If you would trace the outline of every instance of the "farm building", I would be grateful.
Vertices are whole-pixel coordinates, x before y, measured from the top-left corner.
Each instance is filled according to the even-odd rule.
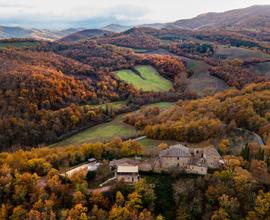
[[[129,183],[133,183],[138,182],[140,177],[139,176],[139,167],[136,165],[119,165],[118,167],[117,165],[116,177],[117,181],[121,181]]]
[[[210,168],[214,169],[219,168],[224,165],[224,162],[222,158],[215,148],[211,147],[206,147],[208,148],[204,148],[204,157],[207,163],[207,166]]]
[[[191,154],[189,148],[185,147],[182,145],[174,145],[165,150],[161,151],[159,154],[160,166],[161,164],[162,169],[167,168],[176,167],[183,168],[187,167],[190,162]]]
[[[181,144],[177,144],[169,147],[169,148],[164,150],[159,153],[159,157],[155,158],[140,159],[126,158],[111,161],[109,165],[111,168],[111,170],[117,170],[118,173],[118,167],[138,167],[138,170],[144,172],[151,172],[149,171],[158,172],[163,172],[161,171],[170,172],[184,172],[194,174],[206,175],[209,169],[218,169],[223,167],[224,163],[222,158],[214,147],[196,148],[189,148]]]
[[[132,158],[121,158],[123,159],[114,160],[110,161],[109,165],[112,170],[116,169],[118,167],[116,166],[123,165],[139,165],[141,162],[141,160],[137,160]]]
[[[109,163],[111,170],[116,170],[117,168],[117,166],[124,165],[128,165],[137,166],[139,167],[139,171],[143,171],[145,172],[152,171],[153,163],[154,159],[143,159],[135,157],[134,159],[132,158],[123,158],[118,160],[114,160]]]
[[[220,168],[223,164],[222,158],[214,147],[200,148],[188,148],[183,145],[179,144],[175,145],[169,147],[168,149],[164,150],[159,153],[159,157],[156,162],[154,168],[155,171],[169,171],[177,169],[178,171],[182,171],[184,172],[204,175],[207,174],[208,168],[216,169]]]
[[[94,158],[90,158],[89,160],[88,158],[88,163],[83,164],[78,166],[71,169],[64,173],[68,177],[70,177],[79,172],[84,172],[86,176],[87,172],[92,171],[96,171],[101,164],[102,163],[96,162],[98,161]]]

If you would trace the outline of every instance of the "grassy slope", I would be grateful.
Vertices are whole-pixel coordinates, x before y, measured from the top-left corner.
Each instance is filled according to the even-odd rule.
[[[267,76],[270,76],[270,62],[265,63],[255,64],[249,67],[248,69],[252,72],[256,74]]]
[[[158,102],[160,103],[149,104],[142,107],[140,108],[155,107],[159,107],[161,111],[164,110],[165,110],[170,107],[176,104],[172,102]]]
[[[187,67],[189,71],[193,71],[194,75],[188,80],[188,87],[190,91],[196,92],[199,96],[203,96],[210,95],[214,93],[222,91],[229,87],[221,80],[209,74],[208,69],[210,66],[202,61],[193,60],[185,58],[183,58],[187,63]],[[245,48],[231,47],[226,46],[222,45],[218,45],[215,56],[216,58],[222,56],[228,59],[244,59],[261,58],[270,59],[270,55],[268,55],[260,51]],[[250,70],[258,74],[266,75],[270,75],[270,63],[263,63],[261,64],[257,64],[251,67],[250,66]]]
[[[153,67],[149,66],[137,66],[136,69],[141,73],[142,77],[153,84],[158,90],[159,91],[169,91],[173,87],[171,82],[160,75]]]
[[[77,145],[85,143],[92,143],[100,141],[103,142],[108,141],[115,137],[128,138],[134,137],[139,135],[139,133],[134,127],[124,123],[122,120],[124,116],[125,115],[121,115],[116,117],[113,121],[106,123],[101,124],[90,128],[76,134],[60,142],[53,145],[52,146],[54,147],[72,145]]]
[[[98,105],[97,105],[94,107],[101,108],[104,110],[105,110],[107,105],[108,108],[119,109],[120,109],[124,107],[125,105],[126,107],[127,101],[118,101],[116,102],[106,103]]]
[[[106,123],[101,124],[90,128],[76,134],[60,142],[50,145],[53,147],[72,145],[77,145],[87,143],[91,143],[99,141],[103,142],[104,141],[108,141],[115,137],[130,138],[134,137],[139,135],[139,133],[134,127],[124,123],[123,118],[127,114],[123,114],[116,117],[112,122]],[[168,108],[174,104],[175,103],[161,102],[162,103],[151,104],[143,107],[152,106],[156,106],[160,107],[161,110]],[[147,143],[143,144],[147,149],[148,146],[153,148],[153,144],[149,142],[149,146]]]
[[[144,91],[153,91],[157,92],[168,91],[172,88],[172,83],[161,76],[153,67],[149,66],[137,66],[136,69],[140,72],[142,77],[141,77],[132,71],[130,70],[121,70],[116,73],[119,78],[133,85],[134,85],[134,87],[138,89],[142,89]]]
[[[143,148],[146,154],[149,154],[154,155],[158,154],[158,149],[159,151],[158,146],[162,143],[166,143],[168,146],[173,145],[179,143],[175,141],[163,140],[155,140],[148,138],[143,138],[145,139],[138,140],[137,143],[139,143]]]
[[[204,96],[213,94],[217,92],[222,91],[228,88],[228,87],[225,82],[209,74],[208,70],[210,66],[204,62],[195,60],[187,59],[186,61],[188,66],[187,67],[188,71],[193,71],[194,74],[188,79],[188,89],[193,92],[197,93],[200,96]]]
[[[264,53],[258,50],[254,49],[255,50],[245,48],[235,47],[231,47],[220,45],[219,45],[216,51],[216,52],[215,56],[219,56],[221,55],[228,58],[229,59],[233,59],[237,58],[242,59],[263,58],[268,59],[270,58],[270,55]]]

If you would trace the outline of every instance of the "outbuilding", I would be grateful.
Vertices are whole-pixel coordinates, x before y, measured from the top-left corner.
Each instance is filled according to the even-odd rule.
[[[118,167],[117,165],[116,176],[117,181],[121,181],[129,183],[134,183],[138,182],[140,178],[139,175],[139,167],[136,165],[119,165]]]

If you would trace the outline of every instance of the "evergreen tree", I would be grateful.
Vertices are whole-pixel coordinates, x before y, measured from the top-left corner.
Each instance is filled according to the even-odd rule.
[[[242,148],[241,155],[244,159],[245,160],[250,161],[250,151],[248,145],[247,143],[243,149]]]

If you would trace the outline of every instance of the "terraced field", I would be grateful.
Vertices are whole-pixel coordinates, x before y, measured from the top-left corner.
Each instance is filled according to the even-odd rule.
[[[133,72],[135,71],[129,70],[121,70],[115,73],[122,80],[133,85],[136,88],[145,91],[163,92],[168,91],[173,88],[172,84],[173,83],[161,76],[153,67],[149,66],[137,66],[136,69],[138,73]]]

